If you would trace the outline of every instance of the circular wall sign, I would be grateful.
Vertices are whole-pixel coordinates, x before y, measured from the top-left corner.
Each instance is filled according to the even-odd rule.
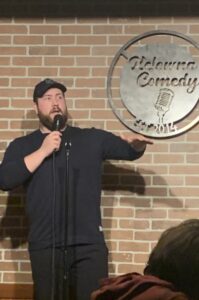
[[[121,122],[126,126],[136,132],[152,137],[160,138],[176,136],[188,130],[198,123],[199,119],[198,113],[199,85],[199,66],[197,60],[197,55],[199,55],[199,45],[194,41],[185,35],[171,31],[150,31],[130,40],[121,48],[115,56],[112,62],[108,73],[107,86],[108,99],[112,109]],[[158,35],[164,37],[161,42],[161,37],[154,39]],[[142,41],[146,39],[145,43]]]

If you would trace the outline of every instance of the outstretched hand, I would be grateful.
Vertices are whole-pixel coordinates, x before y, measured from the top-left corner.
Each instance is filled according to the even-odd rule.
[[[136,133],[131,133],[133,134],[128,134],[128,136],[123,134],[120,134],[120,137],[131,145],[137,152],[141,152],[145,150],[147,144],[153,145],[153,141],[150,139],[140,134]]]

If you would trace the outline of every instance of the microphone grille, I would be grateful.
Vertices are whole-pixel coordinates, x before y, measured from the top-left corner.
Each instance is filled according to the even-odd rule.
[[[60,114],[56,114],[58,115],[55,115],[52,126],[52,130],[54,131],[58,131],[63,127],[64,123],[64,119],[62,115]]]

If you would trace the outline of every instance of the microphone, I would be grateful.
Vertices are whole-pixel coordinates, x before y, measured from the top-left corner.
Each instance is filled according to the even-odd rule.
[[[55,115],[52,126],[52,131],[59,131],[63,128],[64,124],[64,119],[62,115],[60,114],[56,114],[58,115]]]
[[[156,108],[159,119],[159,124],[163,124],[163,120],[164,116],[170,108],[170,106],[172,102],[174,95],[173,91],[167,88],[162,88],[164,89],[160,89],[159,93],[158,98],[155,104],[155,108]]]

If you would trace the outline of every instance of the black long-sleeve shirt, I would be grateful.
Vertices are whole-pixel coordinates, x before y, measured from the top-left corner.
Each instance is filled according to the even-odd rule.
[[[67,236],[68,244],[84,244],[104,242],[104,237],[101,228],[100,200],[101,196],[101,180],[102,162],[107,159],[133,160],[139,158],[143,153],[137,152],[125,141],[111,133],[97,129],[82,129],[75,127],[68,127],[63,134],[60,150],[54,154],[55,158],[54,163],[55,168],[53,170],[53,154],[45,159],[35,172],[31,173],[27,168],[24,161],[24,157],[38,149],[41,145],[46,135],[37,130],[26,136],[18,138],[11,142],[6,151],[0,169],[0,188],[3,190],[10,190],[20,185],[24,185],[26,192],[26,209],[29,220],[30,229],[29,232],[29,249],[40,249],[52,246],[52,225],[54,220],[55,228],[56,246],[62,246],[67,232]],[[70,139],[71,145],[69,152],[69,159],[68,176],[69,188],[67,188],[66,155],[66,139]],[[68,202],[68,230],[65,229],[65,208],[66,198]]]

